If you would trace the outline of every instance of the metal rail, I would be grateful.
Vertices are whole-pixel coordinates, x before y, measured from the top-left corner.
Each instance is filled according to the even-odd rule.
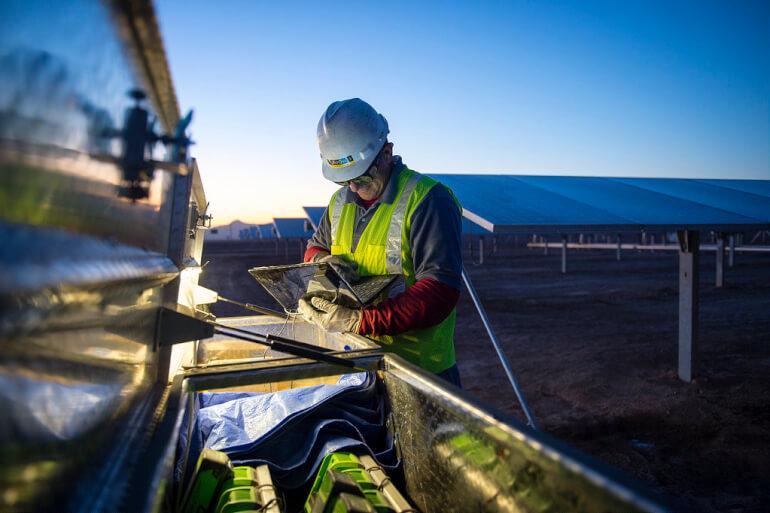
[[[534,429],[538,429],[528,406],[509,362],[503,351],[501,346],[491,326],[485,310],[467,273],[463,266],[462,277],[468,291],[480,316],[494,348],[499,358],[526,417],[528,425]]]
[[[623,250],[675,251],[679,251],[679,245],[675,243],[669,244],[639,244],[625,243],[621,244],[613,243],[567,243],[566,247],[569,249],[595,249],[616,250],[619,248]],[[735,246],[733,251],[740,252],[770,253],[770,246]],[[563,243],[551,243],[531,242],[526,244],[528,248],[561,248]],[[717,251],[717,244],[700,244],[700,251]]]

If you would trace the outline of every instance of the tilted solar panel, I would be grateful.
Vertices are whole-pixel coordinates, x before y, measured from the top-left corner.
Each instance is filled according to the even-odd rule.
[[[454,191],[464,209],[464,216],[486,227],[493,227],[495,232],[526,231],[629,230],[659,228],[727,229],[770,224],[770,181],[758,180],[717,180],[507,175],[430,174]]]
[[[327,207],[312,207],[304,206],[303,209],[311,223],[314,229],[317,229],[320,223],[322,217]]]

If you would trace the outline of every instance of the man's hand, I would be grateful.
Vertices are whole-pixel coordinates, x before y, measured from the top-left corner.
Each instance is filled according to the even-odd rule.
[[[307,299],[300,299],[298,307],[299,311],[306,320],[319,326],[329,332],[350,332],[357,333],[362,319],[362,313],[360,309],[354,309],[335,304],[327,300],[320,297],[312,297],[309,302]]]
[[[357,272],[357,264],[354,262],[350,262],[337,255],[333,255],[323,252],[318,252],[313,258],[313,262],[325,263],[331,266],[343,280],[349,284],[355,283],[359,280],[359,276]]]

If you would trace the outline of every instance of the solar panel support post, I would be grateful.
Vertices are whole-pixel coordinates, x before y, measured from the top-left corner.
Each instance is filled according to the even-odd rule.
[[[479,237],[479,258],[478,265],[483,265],[484,261],[484,237],[483,235]]]
[[[508,360],[504,353],[500,344],[492,328],[483,306],[469,277],[463,266],[462,277],[465,285],[479,314],[493,346],[518,399],[527,420],[528,425],[534,429],[538,429],[536,425],[533,417]]]
[[[715,274],[716,288],[722,288],[724,283],[724,264],[725,242],[725,237],[723,233],[720,233],[717,238],[716,249],[716,256],[715,263],[716,267]]]
[[[544,255],[547,256],[548,256],[548,249],[549,249],[548,245],[548,241],[547,237],[541,236],[540,237],[541,241],[544,245]]]
[[[698,231],[680,230],[677,233],[679,244],[679,292],[678,353],[678,376],[682,381],[691,382],[693,378],[699,343],[699,253],[700,235]]]
[[[561,256],[561,273],[566,275],[567,271],[567,235],[562,235]]]
[[[621,233],[617,233],[617,237],[616,260],[621,262],[622,237],[621,239]]]
[[[728,265],[731,269],[734,265],[735,245],[735,234],[730,234],[728,238],[729,253],[728,254]]]

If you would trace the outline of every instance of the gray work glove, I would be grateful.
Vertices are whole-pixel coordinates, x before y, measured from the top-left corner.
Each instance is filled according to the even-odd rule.
[[[358,266],[356,262],[350,262],[337,255],[325,254],[322,252],[316,254],[313,259],[313,262],[325,263],[331,266],[343,280],[349,284],[356,283],[359,279],[357,271]]]
[[[298,310],[307,321],[317,325],[328,332],[336,333],[339,332],[350,332],[357,333],[361,323],[362,317],[362,310],[350,308],[344,306],[338,305],[320,297],[313,297],[309,300],[304,298],[299,300],[298,306]]]

